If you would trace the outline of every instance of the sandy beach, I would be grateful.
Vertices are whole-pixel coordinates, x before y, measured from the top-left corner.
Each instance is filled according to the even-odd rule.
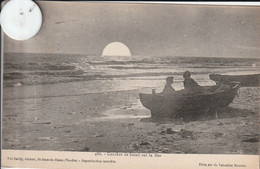
[[[141,92],[148,93],[152,92],[150,88],[137,89],[124,91],[114,91],[103,93],[92,93],[84,94],[63,90],[59,91],[55,88],[65,88],[69,89],[82,85],[83,82],[72,82],[68,83],[50,84],[49,86],[39,85],[22,86],[14,87],[6,87],[4,91],[3,136],[3,149],[39,150],[107,152],[147,152],[170,153],[221,154],[259,154],[259,102],[260,96],[258,87],[248,87],[240,88],[238,97],[226,108],[218,112],[218,118],[214,117],[205,117],[194,120],[185,121],[181,119],[172,120],[156,121],[151,119],[150,111],[141,105],[138,94]]]

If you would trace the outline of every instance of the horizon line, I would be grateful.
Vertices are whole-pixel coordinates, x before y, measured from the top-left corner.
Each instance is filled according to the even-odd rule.
[[[259,57],[254,57],[240,56],[236,57],[238,56],[205,56],[185,55],[179,56],[163,55],[157,56],[159,55],[145,55],[137,54],[139,55],[123,56],[110,56],[113,57],[125,57],[129,58],[138,56],[151,57],[174,57],[178,58],[183,57],[189,57],[206,58],[235,58],[246,59],[251,58],[260,59],[260,55]],[[54,53],[56,52],[50,53],[42,53],[38,52],[40,53],[34,52],[4,52],[3,50],[3,55],[8,54],[53,54],[70,55],[74,55],[87,56],[85,55],[89,56],[93,56],[102,57],[102,55],[92,54],[75,53]],[[108,55],[107,57],[109,57]]]

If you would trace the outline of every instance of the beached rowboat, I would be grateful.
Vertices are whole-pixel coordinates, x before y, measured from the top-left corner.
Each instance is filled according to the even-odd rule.
[[[212,81],[223,83],[236,82],[240,83],[241,87],[247,87],[260,86],[260,74],[256,74],[242,75],[226,75],[214,74],[210,74],[209,76]]]
[[[191,113],[211,112],[220,108],[228,106],[234,99],[237,94],[238,89],[240,85],[236,84],[227,89],[223,90],[219,90],[217,86],[206,87],[202,87],[207,91],[200,94],[184,94],[184,90],[177,91],[174,95],[167,97],[160,94],[147,94],[141,93],[139,94],[142,105],[148,109],[151,110],[151,114],[152,118],[163,117],[168,117],[178,115],[183,115]]]

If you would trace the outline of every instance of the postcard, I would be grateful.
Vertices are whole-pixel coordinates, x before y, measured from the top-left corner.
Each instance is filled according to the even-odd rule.
[[[260,10],[259,6],[231,6],[189,5],[113,2],[59,2],[37,1],[43,17],[41,29],[35,36],[28,40],[18,41],[2,34],[2,80],[2,167],[39,168],[146,168],[185,169],[189,168],[202,169],[259,169],[259,156],[260,46]]]

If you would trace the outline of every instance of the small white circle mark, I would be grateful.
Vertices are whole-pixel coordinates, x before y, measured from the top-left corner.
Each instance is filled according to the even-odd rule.
[[[16,40],[27,40],[31,38],[35,35],[37,34],[41,27],[42,23],[42,14],[40,9],[36,3],[35,3],[31,0],[9,0],[3,8],[1,14],[1,23],[2,29],[5,33],[7,35],[12,38]]]

